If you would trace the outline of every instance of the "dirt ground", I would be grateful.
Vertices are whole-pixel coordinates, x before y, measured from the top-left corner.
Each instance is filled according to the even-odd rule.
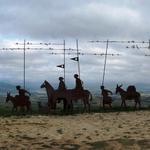
[[[4,117],[0,117],[0,150],[32,150],[36,149],[51,150],[53,149],[56,150],[62,149],[67,150],[85,150],[89,149],[94,150],[94,149],[117,150],[125,150],[129,149],[134,150],[150,150],[150,111],[136,111],[134,112],[126,112],[100,113],[82,114],[78,115],[58,116],[20,116]]]

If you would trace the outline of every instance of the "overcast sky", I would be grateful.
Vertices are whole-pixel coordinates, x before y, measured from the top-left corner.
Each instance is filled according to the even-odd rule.
[[[66,48],[76,48],[75,40],[79,38],[79,49],[82,49],[82,52],[100,53],[105,52],[105,44],[89,43],[88,40],[123,40],[148,41],[150,37],[150,20],[149,18],[150,0],[52,0],[44,0],[40,1],[34,0],[26,1],[28,0],[0,0],[0,17],[1,21],[0,26],[0,40],[1,48],[6,47],[12,47],[17,46],[12,43],[21,42],[25,39],[28,41],[37,42],[54,42],[61,43],[66,39]],[[116,83],[133,84],[150,84],[150,73],[149,69],[150,57],[145,57],[144,54],[150,54],[149,49],[126,49],[126,46],[130,46],[133,44],[109,44],[108,53],[120,54],[120,56],[108,56],[108,60],[106,70],[106,75],[105,80],[106,86],[112,83],[116,86]],[[26,71],[27,84],[40,83],[46,79],[56,87],[58,82],[58,77],[63,75],[63,69],[55,67],[58,65],[63,63],[63,55],[59,56],[51,55],[47,52],[27,52],[26,57]],[[22,84],[23,78],[23,52],[16,52],[12,51],[8,52],[2,51],[0,54],[0,67],[1,71],[0,76],[0,80],[3,80],[17,84]],[[104,56],[80,56],[81,77],[87,88],[93,83],[97,88],[101,84],[103,71]],[[77,63],[69,59],[73,56],[66,56],[66,84],[71,87],[74,87],[74,81],[73,74],[77,72]],[[137,46],[148,46],[148,44],[141,44]]]

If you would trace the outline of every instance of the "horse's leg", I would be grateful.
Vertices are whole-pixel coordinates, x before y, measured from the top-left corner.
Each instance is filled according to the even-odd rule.
[[[121,107],[122,109],[123,106],[123,100],[122,98]]]
[[[23,108],[24,107],[20,106],[19,112],[23,112]]]
[[[14,113],[14,111],[17,112],[17,106],[15,104],[12,110]]]
[[[30,106],[26,105],[26,112],[29,112],[29,107]]]
[[[90,104],[88,99],[87,103],[88,107],[88,111],[90,112]]]
[[[63,101],[63,110],[64,112],[66,108],[66,104],[64,103],[66,103],[64,98]]]
[[[141,101],[140,97],[138,98],[139,110],[141,107]]]
[[[71,111],[73,111],[73,101],[71,99]]]
[[[105,109],[105,101],[103,97],[103,109]]]
[[[112,108],[111,102],[110,104],[109,102],[109,107]]]
[[[64,97],[63,102],[63,111],[67,110],[66,109],[67,101]]]
[[[51,109],[55,109],[55,105],[54,102],[51,102]]]
[[[51,101],[51,103],[50,108],[56,110],[57,97],[54,97]]]
[[[86,111],[86,104],[85,99],[83,99],[84,107],[84,111]]]
[[[13,105],[12,110],[12,114],[14,111],[15,107]]]
[[[22,108],[23,114],[25,111],[25,107],[23,105]]]
[[[27,112],[31,111],[31,104],[29,103],[27,103],[26,107],[27,111],[26,109]]]
[[[26,99],[26,103],[25,104],[26,108],[26,112],[30,112],[29,111],[31,112],[31,104],[30,97],[27,96]]]
[[[137,104],[138,100],[137,99],[133,100],[135,101],[135,108],[134,106],[135,110],[137,108]]]
[[[30,112],[32,113],[31,101],[29,104]]]
[[[53,104],[53,108],[56,109],[56,100]]]
[[[70,111],[71,107],[71,102],[70,100],[67,106],[67,111]]]
[[[64,110],[67,111],[65,110],[70,111],[72,112],[73,110],[73,100],[71,100],[68,102],[67,98],[66,100],[66,108],[68,108]]]
[[[137,102],[139,106],[140,109],[141,107],[141,102],[139,96],[136,100],[136,108],[137,106]]]
[[[112,98],[110,97],[109,103],[109,107],[112,108]]]
[[[124,107],[126,108],[127,107],[125,98],[123,101],[124,101]]]
[[[88,111],[90,112],[90,105],[88,97],[86,97],[85,100],[85,102],[88,107]]]

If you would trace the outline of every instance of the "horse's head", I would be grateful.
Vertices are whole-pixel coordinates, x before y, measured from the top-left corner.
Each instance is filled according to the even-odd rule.
[[[120,87],[117,83],[116,90],[116,94],[120,92],[121,88],[123,85],[121,83]]]
[[[50,92],[54,92],[54,89],[47,80],[45,80],[40,87],[43,88],[45,88]],[[51,91],[49,91],[49,90],[50,90]]]
[[[41,85],[40,87],[43,88],[45,88],[46,83],[46,79]]]
[[[10,92],[7,92],[6,102],[8,102],[10,99]]]

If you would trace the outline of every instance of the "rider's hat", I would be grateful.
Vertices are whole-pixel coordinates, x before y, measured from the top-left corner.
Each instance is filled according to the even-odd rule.
[[[16,89],[20,89],[21,87],[22,86],[18,85],[17,84]]]
[[[59,77],[59,80],[63,80],[64,78],[63,77]]]
[[[74,74],[74,77],[77,78],[78,76],[78,74]]]

